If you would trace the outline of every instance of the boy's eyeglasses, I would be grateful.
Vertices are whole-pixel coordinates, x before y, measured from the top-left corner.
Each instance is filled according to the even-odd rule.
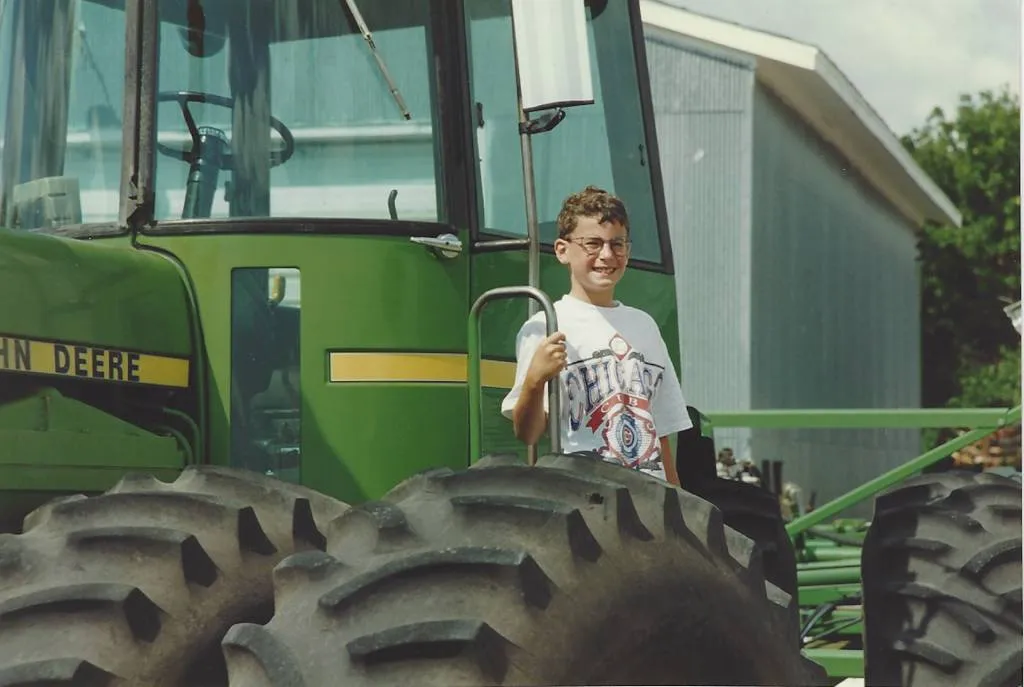
[[[599,254],[607,242],[613,254],[618,257],[623,257],[629,252],[631,245],[631,241],[627,239],[613,239],[606,241],[602,239],[594,237],[588,238],[570,238],[565,240],[575,243],[581,247],[588,256],[593,256]]]

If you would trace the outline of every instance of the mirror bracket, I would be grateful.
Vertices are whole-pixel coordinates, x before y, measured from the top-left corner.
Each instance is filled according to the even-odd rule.
[[[534,120],[530,120],[520,123],[520,134],[529,135],[548,132],[552,130],[565,119],[566,113],[564,109],[559,108],[554,112],[545,114]]]

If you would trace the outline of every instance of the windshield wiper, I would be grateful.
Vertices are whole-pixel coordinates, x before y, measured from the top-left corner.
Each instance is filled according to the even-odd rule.
[[[387,83],[388,87],[398,106],[404,119],[411,120],[411,115],[406,106],[401,94],[392,79],[385,64],[376,47],[373,37],[362,16],[354,0],[344,0],[370,50],[377,63],[383,77]]]

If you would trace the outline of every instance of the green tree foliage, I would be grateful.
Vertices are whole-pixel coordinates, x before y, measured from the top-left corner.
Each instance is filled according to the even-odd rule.
[[[918,242],[922,271],[922,398],[924,406],[995,406],[1020,403],[1021,340],[1002,309],[1020,298],[1020,110],[1018,99],[1006,90],[962,96],[954,116],[950,117],[937,107],[922,126],[903,138],[902,143],[957,207],[963,216],[963,227],[927,226]]]

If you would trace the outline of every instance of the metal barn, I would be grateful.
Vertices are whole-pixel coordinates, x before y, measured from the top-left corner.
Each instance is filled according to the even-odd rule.
[[[689,12],[664,2],[645,0],[642,6],[656,122],[677,277],[682,382],[689,401],[703,410],[920,407],[920,292],[915,233],[926,220],[960,224],[957,209],[902,148],[898,140],[829,58],[816,47]],[[784,461],[783,478],[817,494],[819,504],[920,453],[918,430],[760,430],[716,429],[716,445],[732,447],[739,458]]]

